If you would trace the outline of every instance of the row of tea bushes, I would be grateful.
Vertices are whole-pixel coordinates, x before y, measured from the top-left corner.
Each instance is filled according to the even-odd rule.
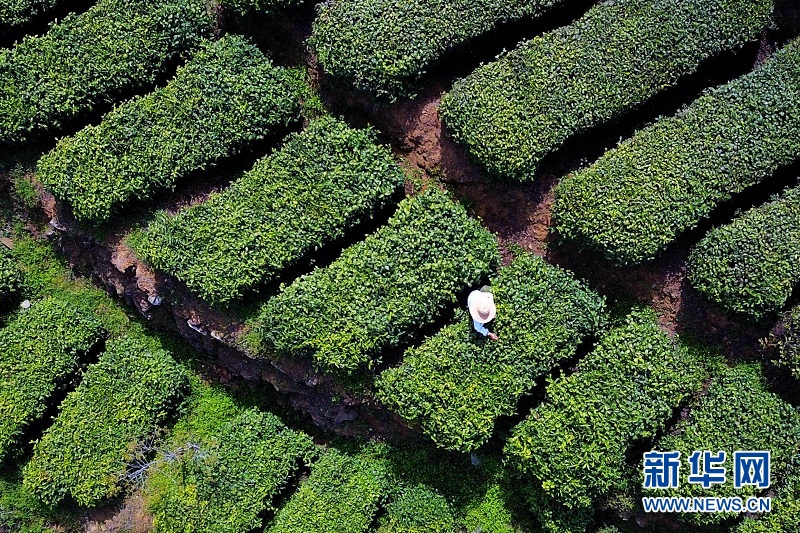
[[[78,373],[89,351],[100,344],[102,331],[100,324],[94,317],[56,299],[48,298],[34,303],[29,309],[19,311],[0,332],[0,411],[0,459],[4,458],[13,446],[25,443],[17,442],[29,424],[41,418],[49,406],[49,400],[54,394],[68,386]]]
[[[766,338],[763,345],[773,353],[774,361],[778,364],[790,370],[795,379],[800,380],[800,306],[796,306],[791,309],[783,313],[781,318],[774,327],[767,339]]]
[[[346,79],[359,89],[373,95],[394,99],[412,94],[418,81],[428,68],[448,52],[471,39],[486,33],[503,23],[539,15],[555,5],[565,3],[567,0],[515,0],[511,1],[485,0],[474,2],[418,0],[333,0],[319,5],[310,42],[326,72],[342,79]]]
[[[694,450],[708,450],[715,454],[719,450],[726,451],[726,460],[723,465],[728,473],[728,482],[706,488],[696,484],[683,484],[679,489],[659,490],[657,496],[708,497],[722,497],[739,496],[744,499],[761,494],[754,486],[746,486],[738,490],[733,488],[733,455],[735,451],[770,451],[770,474],[773,483],[783,480],[790,464],[800,453],[800,413],[776,395],[767,391],[765,380],[759,367],[754,365],[741,365],[734,368],[726,368],[716,377],[708,388],[707,393],[693,404],[687,418],[680,421],[670,434],[659,440],[654,449],[680,452],[683,465]],[[719,523],[735,515],[728,513],[692,513],[680,515],[682,520],[694,524],[706,524]]]
[[[25,39],[12,48],[0,50],[0,144],[21,142],[49,130],[57,130],[65,123],[88,113],[98,106],[110,104],[121,96],[155,83],[173,63],[198,46],[202,38],[211,36],[213,24],[203,0],[168,0],[155,4],[149,0],[99,0],[97,4],[80,15],[71,14],[52,26],[45,35]]]
[[[520,398],[534,386],[536,380],[563,361],[573,356],[582,341],[600,330],[605,325],[604,300],[578,281],[568,272],[549,265],[542,259],[526,254],[517,257],[511,266],[502,269],[493,280],[492,290],[497,303],[497,317],[491,328],[500,336],[498,341],[487,340],[474,331],[471,318],[463,313],[455,324],[447,326],[419,347],[407,351],[400,366],[383,372],[376,383],[379,399],[406,419],[419,422],[425,432],[441,447],[470,452],[489,440],[497,417],[513,414]]]
[[[361,453],[352,455],[333,449],[328,450],[313,466],[309,477],[277,512],[264,533],[293,533],[301,531],[325,531],[341,533],[362,533],[367,531],[391,487],[391,478],[387,462],[380,446],[368,446]]]
[[[770,176],[778,168],[800,158],[800,40],[795,40],[776,53],[757,70],[702,96],[677,115],[660,120],[608,152],[591,166],[563,180],[557,188],[553,214],[558,231],[562,236],[599,249],[613,261],[624,264],[639,263],[653,258],[679,235],[710,215],[717,205]]]
[[[29,23],[39,16],[55,8],[61,0],[4,0],[0,2],[0,31],[4,31],[22,26]]]
[[[713,230],[692,249],[687,268],[689,281],[700,293],[726,310],[758,319],[774,316],[784,305],[795,287],[800,281],[800,187],[789,190],[778,199],[749,211],[729,224]]]
[[[12,301],[19,292],[21,288],[23,281],[22,273],[9,252],[0,244],[0,309]]]
[[[343,238],[353,227],[385,205],[403,184],[404,176],[388,148],[377,145],[374,131],[352,129],[339,120],[323,118],[313,122],[305,131],[290,136],[281,149],[256,163],[254,167],[222,193],[213,195],[205,202],[181,211],[174,218],[163,213],[150,224],[147,232],[130,240],[137,254],[154,266],[180,279],[193,291],[212,303],[227,303],[240,298],[244,293],[272,280],[284,270],[334,240]]]
[[[380,444],[368,444],[355,451],[329,447],[311,467],[311,474],[278,510],[265,529],[269,533],[320,531],[343,533],[360,533],[370,531],[378,533],[451,533],[455,531],[483,531],[487,533],[510,533],[514,531],[533,531],[532,524],[516,521],[514,502],[518,499],[516,486],[506,475],[501,466],[493,461],[478,466],[470,465],[468,458],[456,459],[451,455],[408,446],[401,448]]]
[[[495,62],[483,66],[456,84],[443,98],[440,110],[445,123],[457,141],[465,145],[471,155],[493,173],[521,180],[531,180],[541,159],[562,145],[567,138],[612,119],[676,83],[679,78],[695,71],[708,58],[755,40],[769,23],[773,8],[772,0],[611,0],[598,5],[574,23],[524,43]]]
[[[382,533],[450,533],[461,529],[503,533],[514,531],[512,509],[517,501],[515,490],[499,463],[489,460],[477,467],[470,465],[469,459],[415,447],[394,447],[382,444],[322,448],[313,446],[307,436],[286,428],[274,415],[245,408],[222,387],[204,385],[197,376],[191,376],[192,388],[186,407],[154,461],[144,486],[148,511],[154,515],[153,530],[158,533],[197,532],[243,532],[259,529],[264,518],[269,531],[378,531]],[[303,464],[311,468],[308,476],[297,468]]]
[[[272,65],[256,47],[237,36],[228,36],[216,42],[207,42],[167,85],[146,96],[128,101],[107,114],[99,125],[87,127],[72,137],[61,139],[54,150],[42,157],[39,162],[38,177],[59,199],[68,200],[76,217],[81,220],[104,221],[121,206],[136,199],[148,199],[158,191],[174,187],[178,180],[240,150],[296,120],[299,110],[299,93],[304,82],[298,72]]]
[[[330,265],[302,276],[265,304],[258,318],[249,324],[253,330],[248,339],[248,350],[267,357],[311,357],[318,367],[348,372],[375,365],[384,350],[398,347],[418,337],[420,329],[456,305],[460,293],[484,279],[500,262],[496,239],[446,195],[433,188],[419,195],[403,200],[389,222],[363,241],[344,250],[339,258]]]
[[[194,448],[183,451],[180,458],[167,461],[162,456],[163,465],[151,473],[147,481],[148,507],[154,516],[153,531],[157,533],[176,533],[186,531],[216,533],[239,533],[257,529],[262,523],[262,514],[268,510],[271,502],[314,452],[313,442],[308,436],[288,429],[275,415],[248,408],[224,422],[218,431],[192,442]],[[173,439],[175,446],[187,446]]]
[[[302,4],[306,0],[220,0],[219,4],[226,9],[242,16],[246,16],[255,12],[260,13],[265,13],[269,14],[277,12],[282,9]]]
[[[550,382],[547,387],[545,401],[531,411],[527,418],[513,429],[511,438],[506,443],[505,452],[511,465],[543,493],[549,508],[554,503],[579,512],[590,507],[599,496],[627,489],[631,473],[626,461],[626,452],[634,442],[655,437],[678,408],[702,387],[715,360],[697,351],[675,343],[659,327],[652,311],[634,311],[623,324],[604,335],[595,349],[579,362],[576,373]]]
[[[133,453],[131,446],[145,439],[160,425],[177,406],[188,384],[186,373],[155,340],[142,336],[130,336],[109,341],[98,362],[88,368],[79,386],[67,396],[54,423],[34,446],[33,456],[23,469],[24,483],[40,500],[50,505],[58,503],[68,496],[79,505],[92,506],[120,492],[122,479]]]
[[[800,474],[795,466],[792,473],[783,481],[772,499],[772,511],[759,517],[749,516],[744,519],[734,531],[738,533],[767,533],[790,532],[796,531],[800,522]]]

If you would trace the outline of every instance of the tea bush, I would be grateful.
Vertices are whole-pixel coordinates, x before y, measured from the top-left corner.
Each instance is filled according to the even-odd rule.
[[[568,177],[558,185],[553,213],[558,232],[563,236],[602,250],[605,255],[617,263],[639,263],[653,258],[682,232],[694,227],[701,219],[708,217],[716,206],[768,177],[778,168],[800,157],[800,40],[795,40],[776,53],[757,70],[721,87],[709,91],[675,116],[660,120],[608,152],[588,168]]]
[[[185,371],[154,340],[141,336],[130,336],[111,341],[97,363],[90,366],[78,388],[68,395],[55,422],[35,445],[32,460],[23,468],[24,484],[44,502],[51,505],[69,496],[79,505],[92,506],[117,494],[134,446],[153,432],[177,406],[188,384]]]
[[[501,269],[492,286],[498,314],[491,328],[500,336],[498,341],[487,340],[474,331],[471,318],[463,313],[456,323],[445,327],[421,346],[407,351],[400,366],[383,372],[377,382],[378,398],[407,419],[420,422],[424,430],[439,446],[468,452],[484,444],[490,438],[496,417],[513,414],[521,396],[532,388],[536,380],[560,362],[572,356],[583,339],[599,330],[604,324],[604,300],[578,281],[568,272],[549,265],[542,259],[527,254],[517,257],[511,266]]]
[[[800,187],[788,191],[780,198],[749,211],[729,224],[713,230],[693,248],[687,265],[688,277],[692,286],[709,299],[729,311],[745,314],[754,319],[774,317],[790,296],[795,285],[800,284]]]
[[[323,118],[314,122],[303,132],[290,136],[281,149],[261,160],[230,188],[200,204],[181,211],[174,217],[162,214],[152,222],[142,238],[131,240],[136,252],[154,266],[171,274],[185,282],[189,288],[212,303],[227,303],[273,279],[283,270],[332,241],[343,237],[358,223],[384,205],[403,184],[404,176],[388,148],[377,145],[373,130],[353,130],[339,120]]]
[[[29,23],[37,17],[53,9],[62,0],[2,0],[0,3],[0,28],[12,28],[21,26]]]
[[[148,507],[154,518],[154,531],[162,533],[183,532],[189,530],[196,532],[227,532],[236,533],[261,527],[262,519],[260,515],[268,509],[271,501],[283,488],[314,448],[313,443],[308,436],[288,429],[275,415],[250,409],[242,412],[223,426],[217,435],[196,441],[197,450],[186,454],[176,461],[166,462],[150,475],[147,483]]]
[[[207,43],[176,75],[167,85],[146,96],[130,100],[107,114],[99,125],[85,128],[72,137],[62,138],[54,149],[39,160],[38,177],[55,195],[71,204],[76,218],[83,220],[103,221],[122,205],[135,199],[148,199],[158,191],[173,188],[178,180],[223,158],[235,154],[249,143],[264,137],[297,118],[299,93],[302,82],[297,72],[272,65],[257,48],[238,36],[228,36],[218,41]]]
[[[758,365],[741,365],[735,368],[727,368],[718,375],[708,388],[707,394],[694,403],[687,418],[679,422],[676,428],[658,442],[654,449],[669,451],[680,450],[682,463],[686,466],[689,456],[696,450],[708,450],[715,454],[719,449],[728,453],[724,464],[729,482],[704,488],[697,484],[683,483],[680,489],[658,490],[658,496],[709,497],[739,496],[745,499],[759,494],[759,490],[752,486],[746,486],[738,490],[733,488],[733,453],[738,450],[769,450],[771,480],[782,479],[792,459],[800,454],[800,414],[790,405],[777,396],[767,390],[765,379]],[[693,513],[680,515],[682,520],[696,524],[718,523],[733,516],[729,513]]]
[[[0,244],[0,308],[11,302],[21,289],[23,282],[22,274],[11,255]]]
[[[627,318],[625,323],[604,335],[596,348],[579,363],[577,373],[550,382],[547,387],[546,400],[532,411],[525,420],[516,426],[505,448],[506,457],[516,469],[555,501],[569,508],[581,509],[591,506],[596,497],[612,491],[627,489],[628,468],[625,453],[634,442],[654,437],[681,404],[701,389],[709,373],[709,361],[681,345],[675,345],[659,327],[652,311],[636,311]]]
[[[772,511],[760,517],[749,516],[744,519],[734,531],[738,533],[761,533],[794,532],[800,523],[800,474],[796,470],[782,482],[772,499]]]
[[[251,347],[264,356],[312,357],[317,366],[346,371],[371,366],[378,361],[382,350],[400,346],[417,337],[420,327],[430,323],[456,303],[459,293],[481,281],[499,263],[499,250],[494,236],[481,227],[479,222],[468,217],[464,209],[438,190],[432,190],[402,201],[389,222],[363,241],[348,248],[330,265],[299,278],[266,303],[258,319],[250,323],[256,340]]]
[[[386,505],[386,514],[381,517],[376,533],[450,533],[457,531],[452,511],[446,497],[424,485],[415,485],[402,489],[393,500]]]
[[[796,306],[791,309],[783,313],[780,321],[775,325],[768,338],[763,341],[765,347],[773,351],[776,358],[776,363],[789,369],[796,379],[800,379],[800,306]]]
[[[458,0],[437,1],[427,0],[336,0],[319,4],[310,42],[326,72],[349,81],[357,88],[371,94],[392,99],[412,95],[417,83],[430,66],[451,50],[495,28],[500,24],[528,17],[535,17],[566,0],[514,0],[507,2],[484,0],[469,2]]]
[[[696,71],[703,61],[722,52],[755,40],[770,21],[773,5],[772,0],[611,0],[596,6],[576,22],[526,42],[494,62],[483,66],[454,85],[452,90],[443,97],[440,110],[445,123],[457,141],[465,145],[472,156],[492,173],[521,180],[531,180],[542,157],[559,148],[568,137],[615,118],[677,82],[680,77]]]
[[[382,455],[382,446],[369,446],[359,454],[350,455],[334,449],[329,450],[314,464],[308,478],[277,512],[272,522],[265,528],[265,533],[293,533],[301,531],[323,531],[331,533],[361,533],[367,531],[386,496],[391,486],[386,460]]]
[[[30,423],[42,417],[53,394],[68,384],[78,373],[86,353],[101,341],[102,328],[95,318],[79,311],[67,303],[48,298],[34,303],[30,309],[21,311],[0,331],[0,423],[0,460],[7,453]]]
[[[220,0],[220,5],[227,9],[244,16],[248,15],[254,12],[267,13],[273,13],[288,7],[302,4],[306,0]]]
[[[65,123],[88,113],[98,106],[106,105],[138,89],[154,84],[174,62],[182,58],[199,45],[202,38],[211,36],[213,24],[203,0],[168,0],[154,4],[151,0],[101,0],[82,15],[71,14],[52,26],[45,35],[26,38],[12,48],[0,50],[0,143],[18,143],[51,129],[57,130]]]

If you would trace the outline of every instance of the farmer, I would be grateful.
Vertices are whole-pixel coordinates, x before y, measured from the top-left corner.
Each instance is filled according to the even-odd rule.
[[[483,287],[479,290],[474,290],[469,294],[467,304],[470,314],[473,319],[473,325],[476,331],[484,336],[488,336],[492,340],[498,340],[498,336],[494,333],[489,331],[484,325],[496,316],[496,308],[494,303],[493,296],[487,287]]]

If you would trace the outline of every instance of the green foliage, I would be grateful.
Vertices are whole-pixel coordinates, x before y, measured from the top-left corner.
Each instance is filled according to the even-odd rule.
[[[65,386],[80,368],[82,356],[101,341],[101,324],[93,317],[77,310],[69,304],[53,299],[46,299],[34,303],[30,309],[20,311],[0,333],[0,433],[0,458],[4,457],[29,423],[43,416],[47,406],[48,399],[60,388]]]
[[[682,232],[693,227],[720,203],[771,175],[774,170],[800,157],[800,40],[796,40],[777,52],[756,71],[706,93],[677,115],[660,120],[608,152],[590,167],[562,181],[556,191],[554,216],[560,235],[600,249],[611,259],[619,263],[637,263],[651,259]]]
[[[455,529],[455,521],[449,504],[444,496],[424,485],[414,485],[404,488],[386,507],[386,514],[381,519],[376,533],[453,533]]]
[[[276,496],[314,447],[310,438],[287,428],[276,416],[250,409],[225,422],[217,433],[198,440],[196,449],[185,454],[178,459],[164,460],[161,467],[150,475],[147,482],[148,506],[154,517],[154,532],[237,532],[249,531],[261,525],[260,514],[266,510],[272,498]]]
[[[235,153],[251,142],[263,138],[280,125],[288,125],[299,113],[298,93],[300,81],[296,72],[272,65],[257,48],[238,36],[228,36],[218,41],[206,43],[166,86],[148,95],[130,100],[107,114],[99,125],[86,127],[74,136],[61,139],[55,149],[40,159],[38,178],[60,198],[69,201],[77,219],[100,221],[107,219],[123,204],[136,199],[147,199],[163,189],[173,188],[179,179]]]
[[[401,202],[396,213],[387,224],[361,242],[345,250],[331,265],[299,278],[265,305],[258,319],[253,324],[259,354],[266,356],[312,357],[319,366],[347,371],[375,364],[383,350],[399,346],[416,338],[420,329],[456,303],[459,292],[477,283],[499,263],[499,252],[494,236],[483,229],[478,221],[469,218],[464,209],[438,190],[432,190]]]
[[[680,421],[675,431],[664,437],[656,444],[655,449],[680,451],[682,460],[687,459],[695,450],[726,451],[727,455],[724,465],[728,473],[733,471],[733,453],[737,450],[767,450],[771,452],[770,469],[772,479],[782,479],[792,459],[800,453],[800,414],[790,405],[774,394],[767,391],[765,380],[759,367],[755,365],[741,365],[734,368],[725,368],[714,380],[708,389],[707,394],[694,403],[687,419]],[[744,499],[759,494],[754,486],[746,486],[736,491],[730,482],[705,489],[695,484],[682,485],[680,489],[658,491],[658,496],[711,497],[740,496]],[[718,523],[735,515],[728,513],[693,513],[680,515],[682,520],[697,524]]]
[[[382,533],[399,532],[447,532],[462,531],[490,533],[515,533],[532,530],[529,523],[519,516],[517,489],[500,463],[487,456],[480,466],[472,466],[467,458],[414,446],[396,447],[380,444],[369,444],[355,452],[333,449],[322,455],[320,461],[312,465],[311,476],[280,509],[267,529],[269,533],[288,531],[314,531],[330,533],[367,531],[371,524],[377,523],[377,531]]]
[[[408,527],[415,527],[409,516],[404,519],[400,513],[403,508],[409,514],[414,505],[420,506],[419,512],[438,518],[436,522],[443,523],[448,515],[452,516],[458,527],[454,530],[459,531],[465,528],[467,532],[500,533],[513,533],[532,530],[519,512],[526,505],[518,496],[516,487],[499,461],[490,456],[482,457],[481,465],[473,466],[468,457],[420,447],[407,446],[388,448],[385,452],[392,478],[392,489],[389,493],[385,507],[387,514],[394,512],[397,516],[387,518],[380,523],[399,528],[404,524]],[[407,492],[418,495],[410,502]],[[446,501],[449,506],[449,513],[442,504]]]
[[[501,269],[492,287],[497,309],[493,329],[500,338],[495,342],[476,334],[469,316],[462,313],[457,323],[446,327],[419,347],[408,350],[401,366],[383,372],[377,382],[378,398],[407,419],[419,421],[427,434],[441,447],[470,452],[489,440],[497,417],[514,413],[519,398],[533,387],[535,380],[562,361],[572,356],[583,339],[604,326],[604,300],[573,278],[570,273],[549,265],[542,259],[526,254],[518,257],[511,266]]]
[[[435,1],[430,0],[336,0],[319,4],[310,42],[326,72],[351,82],[359,89],[375,95],[394,99],[401,96],[410,96],[420,78],[434,62],[440,59],[449,51],[471,39],[491,30],[501,23],[539,15],[565,0],[514,0],[510,1],[482,0],[467,2],[460,0]]]
[[[546,401],[535,408],[525,420],[515,427],[505,449],[508,459],[519,472],[528,476],[532,484],[555,501],[571,509],[590,507],[597,496],[610,491],[627,489],[628,479],[625,454],[630,444],[642,439],[653,438],[676,408],[701,388],[708,373],[709,361],[683,346],[674,344],[658,326],[655,315],[649,311],[634,311],[623,326],[612,329],[602,337],[597,347],[579,363],[577,373],[548,383]]]
[[[752,517],[746,517],[735,530],[735,533],[798,533],[800,529],[800,474],[794,471],[781,485],[772,499],[772,511],[759,518]]]
[[[443,119],[457,141],[465,145],[474,158],[495,174],[530,181],[542,158],[562,145],[567,138],[612,119],[676,83],[680,77],[693,72],[709,57],[756,39],[769,21],[773,8],[772,0],[610,0],[597,6],[576,22],[526,42],[494,62],[481,67],[466,78],[457,82],[449,93],[444,96],[440,109]]]
[[[116,495],[120,489],[119,483],[135,446],[164,422],[177,405],[188,383],[185,371],[173,361],[169,353],[161,349],[156,341],[143,336],[130,336],[109,342],[98,363],[90,366],[78,388],[67,396],[55,422],[35,445],[33,457],[23,470],[24,484],[44,502],[53,505],[69,495],[78,505],[93,506],[103,499]]]
[[[523,489],[533,513],[537,518],[542,533],[585,533],[593,520],[594,514],[594,508],[587,506],[575,506],[568,508],[553,499],[552,495],[542,488],[529,485]]]
[[[800,306],[796,306],[783,314],[781,319],[773,329],[768,338],[763,341],[765,347],[774,350],[776,358],[774,362],[789,369],[794,377],[800,380]]]
[[[268,13],[272,13],[290,6],[302,4],[305,0],[220,0],[220,5],[241,15],[247,15],[253,12]]]
[[[366,447],[358,455],[349,455],[335,449],[329,449],[312,467],[310,476],[278,511],[270,525],[265,529],[265,533],[294,533],[302,531],[312,531],[328,533],[359,533],[366,532],[391,486],[387,463],[380,445]]]
[[[121,307],[104,291],[94,286],[89,280],[73,278],[70,270],[49,244],[34,239],[29,236],[20,236],[15,239],[15,246],[12,253],[23,271],[24,284],[22,290],[26,297],[32,300],[39,298],[50,297],[69,304],[74,308],[85,314],[94,315],[111,337],[121,336],[136,326],[127,315],[125,309]]]
[[[0,247],[0,307],[12,302],[14,298],[19,292],[23,283],[22,273],[11,255],[1,244]]]
[[[387,148],[377,145],[373,130],[354,130],[339,120],[323,118],[313,122],[305,131],[292,135],[281,149],[256,163],[255,167],[224,192],[214,195],[203,203],[181,211],[174,218],[163,213],[150,224],[149,229],[142,237],[131,241],[137,253],[157,268],[165,271],[184,281],[189,288],[212,303],[228,303],[241,297],[243,293],[273,279],[284,269],[333,240],[341,238],[361,220],[371,215],[403,185],[404,176]]]
[[[38,16],[51,10],[62,0],[0,0],[0,28],[12,28],[28,24]]]
[[[14,194],[24,208],[30,211],[35,209],[39,200],[39,192],[32,180],[32,176],[21,172],[21,168],[17,167],[11,172]],[[20,170],[20,172],[15,171]]]
[[[51,523],[49,510],[43,504],[15,479],[0,478],[0,531],[19,533],[52,533],[53,530],[46,526]]]
[[[99,0],[96,5],[81,15],[71,14],[52,26],[44,36],[27,38],[12,48],[0,50],[0,143],[18,143],[51,129],[59,129],[64,123],[89,112],[98,105],[106,105],[139,88],[154,84],[172,63],[197,46],[201,38],[211,35],[212,23],[203,0],[169,0],[155,3],[151,0]]]
[[[692,249],[687,268],[688,277],[693,287],[709,299],[729,311],[745,314],[756,319],[774,317],[790,296],[794,286],[800,282],[800,215],[800,187],[788,191],[778,199],[749,211],[729,224],[713,230]]]

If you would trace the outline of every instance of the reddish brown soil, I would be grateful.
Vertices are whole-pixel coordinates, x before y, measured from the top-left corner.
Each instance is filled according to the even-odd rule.
[[[143,493],[137,490],[131,493],[125,500],[118,504],[97,509],[88,514],[83,524],[86,533],[146,533],[152,530],[152,516],[146,511],[146,502]]]

